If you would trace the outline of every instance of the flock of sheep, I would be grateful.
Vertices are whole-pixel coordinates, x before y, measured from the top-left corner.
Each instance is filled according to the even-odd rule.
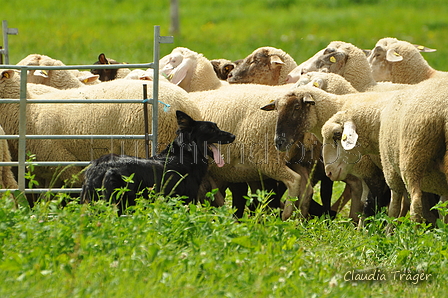
[[[435,222],[437,215],[430,208],[439,200],[448,195],[448,159],[447,150],[448,134],[446,100],[448,93],[447,73],[431,68],[421,54],[433,50],[393,38],[380,39],[372,51],[362,50],[349,43],[334,41],[299,66],[289,54],[272,47],[261,47],[240,61],[221,59],[211,60],[189,49],[178,47],[160,60],[159,100],[172,106],[168,111],[159,108],[159,150],[174,139],[177,125],[175,111],[182,110],[195,119],[216,122],[220,128],[236,135],[234,143],[222,146],[221,151],[226,164],[222,168],[211,164],[208,175],[201,185],[200,201],[204,199],[206,191],[216,188],[220,189],[213,202],[217,207],[224,204],[224,189],[231,188],[238,218],[243,213],[248,184],[252,189],[271,187],[281,194],[285,186],[288,191],[287,200],[276,205],[283,207],[282,218],[288,219],[296,207],[305,217],[316,212],[312,196],[314,183],[321,179],[322,212],[339,211],[340,206],[351,198],[350,217],[358,223],[360,214],[368,214],[379,207],[388,205],[391,217],[410,212],[412,220]],[[27,109],[27,134],[144,134],[142,104],[30,104]],[[122,68],[116,72],[66,70],[30,71],[28,75],[28,98],[57,99],[141,99],[142,85],[153,79],[154,71]],[[114,140],[28,140],[26,150],[35,154],[38,161],[60,161],[91,160],[110,152],[144,156],[144,142]],[[20,76],[13,70],[0,70],[0,98],[19,98]],[[1,116],[0,123],[6,134],[18,134],[18,106],[14,104],[0,104]],[[62,62],[43,55],[32,54],[17,64],[24,65],[62,65]],[[2,160],[17,159],[17,140],[1,140]],[[334,180],[346,181],[347,185],[342,198],[330,208],[331,188]],[[36,167],[36,176],[41,185],[48,185],[54,170],[48,167]],[[17,188],[10,167],[3,167],[1,182],[4,187]],[[81,170],[73,166],[59,176],[59,184]],[[118,63],[101,54],[97,63],[102,64]]]

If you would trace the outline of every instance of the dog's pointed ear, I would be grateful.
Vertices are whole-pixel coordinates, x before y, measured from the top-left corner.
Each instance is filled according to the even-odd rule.
[[[190,116],[183,112],[177,109],[176,114],[178,125],[180,130],[188,130],[192,128],[195,122]]]

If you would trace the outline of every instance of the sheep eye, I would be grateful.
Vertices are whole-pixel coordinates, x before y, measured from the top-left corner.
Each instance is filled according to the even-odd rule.
[[[342,139],[342,132],[334,132],[333,137],[333,139],[335,142]]]

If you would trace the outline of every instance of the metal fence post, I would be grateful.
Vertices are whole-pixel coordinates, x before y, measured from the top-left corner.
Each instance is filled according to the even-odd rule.
[[[17,35],[18,33],[18,29],[16,28],[8,28],[7,21],[5,20],[4,19],[2,23],[3,35],[3,49],[0,49],[0,54],[3,54],[5,57],[4,61],[7,66],[9,63],[9,54],[8,39],[8,35]]]
[[[17,197],[19,204],[25,207],[29,206],[24,193],[37,193],[54,192],[67,193],[80,192],[81,188],[37,188],[27,189],[25,175],[27,165],[32,164],[36,166],[63,166],[67,165],[84,166],[88,165],[90,161],[38,161],[28,162],[26,154],[26,142],[30,139],[140,139],[152,138],[153,143],[152,152],[154,156],[157,152],[158,110],[159,77],[158,76],[160,48],[160,43],[173,43],[173,36],[160,36],[160,26],[154,26],[154,62],[141,64],[87,65],[53,66],[30,66],[4,65],[5,69],[15,69],[20,70],[20,99],[0,99],[1,104],[19,104],[19,124],[18,135],[0,135],[0,139],[13,139],[18,140],[18,161],[4,162],[0,161],[0,166],[18,166],[18,189],[11,190],[15,192],[20,192],[20,197]],[[142,103],[141,99],[73,99],[69,100],[65,99],[27,99],[27,78],[29,70],[61,70],[84,69],[115,69],[123,67],[138,68],[154,68],[153,91],[153,98],[146,102],[153,104],[153,122],[152,133],[150,136],[146,131],[144,135],[39,135],[27,135],[27,104],[42,104],[57,103],[61,104],[76,103],[88,104],[91,103],[107,103],[111,104],[116,103]],[[0,189],[1,194],[11,189]]]
[[[160,43],[173,43],[175,39],[171,36],[160,36],[160,26],[154,26],[154,51],[153,55],[154,65],[153,91],[153,99],[152,101],[153,105],[152,132],[153,136],[152,153],[154,156],[157,152],[158,140],[157,141],[158,121],[158,103],[159,81],[159,67],[160,47]]]

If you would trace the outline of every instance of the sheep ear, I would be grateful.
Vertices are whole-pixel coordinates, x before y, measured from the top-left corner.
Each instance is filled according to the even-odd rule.
[[[93,82],[99,79],[99,75],[87,74],[86,75],[79,77],[79,79],[83,84],[84,82],[84,84]]]
[[[34,71],[33,75],[35,76],[39,76],[44,78],[48,78],[48,72],[45,70],[37,70],[35,71]]]
[[[14,75],[14,71],[12,70],[5,70],[1,72],[1,77],[0,79],[9,79],[13,77]]]
[[[315,105],[315,102],[311,94],[308,93],[304,95],[303,100],[302,98],[303,103],[311,105]]]
[[[271,57],[270,55],[270,61],[271,65],[277,66],[278,65],[283,65],[285,64],[281,59],[280,57],[276,55],[272,55]]]
[[[370,55],[372,51],[373,50],[366,49],[368,50],[364,49],[361,51],[363,51],[366,56],[366,57],[370,56]]]
[[[394,49],[388,49],[386,55],[386,60],[390,62],[398,62],[403,60],[403,57],[398,53],[393,50]]]
[[[358,137],[358,135],[356,132],[356,127],[354,123],[351,121],[349,121],[344,123],[344,128],[342,134],[341,140],[342,146],[345,150],[349,150],[353,149],[356,145]]]
[[[312,86],[313,86],[320,89],[324,90],[326,87],[326,82],[321,78],[315,78],[311,80],[312,84]]]
[[[228,64],[227,64],[223,67],[226,72],[230,73],[235,67],[235,65],[230,63]]]
[[[109,64],[108,59],[107,61],[106,57],[104,53],[101,53],[98,57],[98,62],[99,60],[100,64]]]
[[[276,109],[275,105],[275,101],[274,100],[272,101],[268,104],[260,108],[261,110],[268,111],[272,111]]]
[[[414,44],[415,47],[421,52],[435,52],[436,50],[437,49],[433,49],[420,45]]]
[[[185,78],[189,70],[193,68],[194,60],[189,58],[185,59],[184,58],[182,62],[180,65],[173,69],[173,70],[168,77],[171,82],[172,83],[177,85],[182,82]]]

